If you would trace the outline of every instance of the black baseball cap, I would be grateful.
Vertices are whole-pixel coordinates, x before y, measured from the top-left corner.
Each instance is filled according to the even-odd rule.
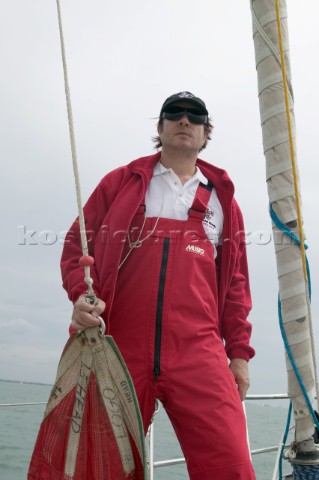
[[[205,104],[204,101],[190,92],[186,91],[182,92],[180,92],[172,95],[166,99],[162,106],[160,113],[160,117],[161,117],[163,112],[168,108],[173,105],[177,103],[185,102],[186,101],[193,104],[198,107],[201,112],[203,112],[203,114],[208,115],[208,112]]]

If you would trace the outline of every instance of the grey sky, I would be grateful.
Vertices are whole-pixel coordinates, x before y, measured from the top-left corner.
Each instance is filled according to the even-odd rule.
[[[227,170],[235,183],[238,198],[252,242],[248,247],[254,308],[250,317],[254,327],[252,342],[258,353],[251,363],[251,393],[282,392],[286,389],[284,354],[277,321],[277,282],[273,244],[264,244],[271,235],[263,157],[249,0],[230,0],[223,2],[212,0],[147,0],[106,2],[101,0],[61,0],[83,199],[85,200],[103,175],[112,169],[133,159],[154,152],[150,137],[155,134],[156,117],[165,98],[176,91],[189,90],[205,99],[215,126],[213,139],[200,157]],[[1,141],[1,219],[2,229],[1,268],[2,274],[0,330],[0,378],[47,382],[53,382],[58,361],[67,338],[71,306],[61,285],[59,262],[64,232],[77,214],[68,133],[56,8],[55,0],[11,0],[2,3],[0,23],[1,93],[0,135]],[[310,247],[309,258],[312,269],[313,297],[313,313],[317,342],[318,336],[318,262],[318,225],[316,217],[319,148],[317,131],[319,123],[318,63],[312,53],[318,51],[319,43],[318,21],[319,7],[316,0],[309,0],[301,7],[299,0],[288,0],[290,44],[297,130],[297,141],[306,234]]]

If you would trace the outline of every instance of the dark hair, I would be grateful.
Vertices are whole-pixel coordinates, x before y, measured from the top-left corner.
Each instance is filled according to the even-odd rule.
[[[203,146],[198,150],[201,151],[206,148],[207,145],[209,140],[211,140],[211,135],[214,127],[209,116],[207,121],[204,125],[205,133],[207,133],[207,137],[205,142]],[[155,144],[154,149],[158,149],[162,147],[162,143],[160,138],[159,135],[155,135],[157,136],[152,137],[152,140]],[[164,118],[160,117],[157,126],[158,129],[162,127]]]

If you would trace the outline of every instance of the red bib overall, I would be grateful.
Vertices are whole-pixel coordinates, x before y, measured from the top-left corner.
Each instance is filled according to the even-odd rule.
[[[245,419],[237,387],[229,367],[219,329],[217,301],[217,286],[213,244],[208,239],[202,224],[212,188],[200,184],[186,221],[168,219],[144,218],[144,204],[140,207],[132,223],[130,231],[130,242],[136,240],[145,221],[141,237],[142,245],[132,250],[119,271],[115,296],[110,317],[110,331],[122,353],[133,379],[141,410],[146,432],[154,412],[155,398],[161,401],[172,423],[184,454],[191,480],[255,480],[247,447]],[[128,251],[128,245],[125,245],[123,259]]]

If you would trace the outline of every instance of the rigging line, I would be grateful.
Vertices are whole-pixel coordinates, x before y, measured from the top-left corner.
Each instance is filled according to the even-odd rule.
[[[280,296],[278,294],[278,312],[280,329],[284,343],[287,354],[291,363],[297,379],[307,404],[310,412],[319,431],[319,424],[317,420],[309,399],[309,397],[295,361],[287,338],[282,317],[281,304]],[[280,221],[273,209],[271,204],[270,206],[270,215],[273,222],[277,227],[278,229],[282,231],[294,241],[300,249],[300,240],[293,232],[289,230],[287,226]],[[306,257],[308,277],[309,278],[308,287],[308,292],[307,301],[311,302],[310,301],[311,297],[311,284],[310,271],[307,258]],[[315,380],[317,380],[316,375],[316,366],[314,365]],[[307,306],[310,312],[310,304],[307,303]],[[310,338],[312,334],[312,330],[310,330]],[[315,358],[313,355],[313,361],[315,364]],[[316,391],[317,397],[318,395],[318,391]],[[316,388],[318,383],[315,383]]]
[[[314,423],[319,431],[319,422],[317,418],[314,410],[312,406],[304,383],[295,361],[289,345],[284,326],[281,308],[281,302],[278,294],[278,310],[279,324],[283,340],[286,348],[287,354],[292,366],[297,379],[301,390],[303,394],[310,413],[312,417]]]
[[[292,126],[288,92],[286,66],[283,45],[283,38],[282,33],[279,0],[275,0],[276,8],[276,16],[278,32],[278,38],[280,51],[281,65],[282,76],[285,101],[288,132],[292,167],[297,213],[297,219],[300,238],[300,246],[302,257],[303,272],[305,281],[307,282],[307,272],[305,259],[304,236],[302,221],[301,206],[299,192],[297,170],[295,152],[293,138]]]
[[[279,47],[280,49],[281,65],[286,111],[287,122],[289,139],[291,158],[295,195],[300,243],[304,279],[307,286],[309,282],[305,250],[305,240],[303,228],[303,223],[301,209],[301,205],[298,182],[298,178],[296,160],[292,130],[291,113],[290,109],[288,92],[287,79],[286,66],[283,45],[283,38],[282,33],[279,0],[275,0]],[[319,411],[319,400],[318,396],[319,392],[319,387],[315,352],[314,337],[309,295],[307,295],[308,290],[306,287],[307,304],[312,352],[316,391],[317,395],[317,406]]]
[[[251,6],[251,10],[253,21],[258,31],[258,32],[263,39],[267,46],[268,46],[279,66],[281,66],[280,54],[276,48],[272,41],[269,37],[265,32],[263,27],[259,21],[259,20],[254,10],[253,4],[254,0],[251,0],[250,4]],[[290,77],[287,76],[286,78],[290,94],[292,99],[294,99],[294,96],[293,89]]]
[[[56,0],[58,16],[61,50],[63,67],[65,91],[67,110],[68,120],[70,139],[72,158],[77,203],[80,228],[81,244],[83,256],[88,256],[88,249],[84,215],[82,205],[80,181],[77,158],[76,144],[75,137],[73,117],[71,99],[68,76],[65,48],[60,0]],[[88,296],[93,297],[94,293],[92,287],[93,281],[90,277],[90,267],[85,265],[84,269],[85,273],[85,277],[84,279],[88,286]]]

